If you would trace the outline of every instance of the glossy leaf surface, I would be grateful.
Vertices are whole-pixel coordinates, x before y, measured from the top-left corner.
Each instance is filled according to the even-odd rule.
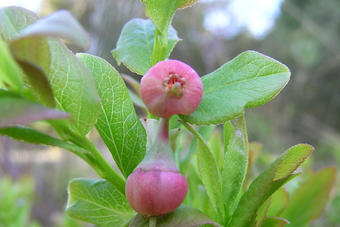
[[[84,221],[103,226],[113,226],[122,227],[126,225],[134,215],[134,211],[130,207],[127,202],[125,197],[110,183],[104,180],[96,180],[77,178],[79,179],[74,179],[69,183],[68,192],[68,200],[66,209],[66,213],[70,216]]]
[[[207,124],[216,124],[223,123],[241,114],[245,109],[262,105],[273,99],[284,87],[289,80],[290,76],[289,70],[286,66],[271,58],[254,51],[247,51],[242,53],[215,71],[207,75],[202,77],[202,82],[204,87],[202,100],[196,111],[192,114],[188,116],[182,116],[183,119],[191,123],[200,125]]]
[[[155,28],[151,21],[143,19],[137,18],[138,19],[133,19],[126,24],[123,28],[116,47],[112,52],[113,55],[119,64],[122,63],[131,71],[140,75],[144,75],[147,71],[152,65],[152,57],[154,42]],[[178,38],[176,30],[172,27],[170,27],[168,33],[168,39],[166,52],[164,57],[168,58],[172,50],[180,39]]]
[[[116,163],[124,176],[126,177],[130,174],[143,158],[146,150],[146,133],[136,113],[124,82],[118,72],[107,62],[101,58],[86,54],[77,54],[78,57],[91,71],[95,81],[101,101],[101,110],[96,127],[106,145],[109,149]]]

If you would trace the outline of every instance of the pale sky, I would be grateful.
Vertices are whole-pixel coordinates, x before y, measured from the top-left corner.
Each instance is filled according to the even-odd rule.
[[[215,32],[221,33],[227,37],[231,37],[238,34],[242,29],[247,29],[251,34],[257,38],[262,38],[271,28],[274,24],[275,20],[280,13],[280,6],[284,0],[231,0],[229,4],[224,7],[207,12],[204,22],[205,29]],[[204,1],[215,1],[213,0],[201,0]]]
[[[206,12],[204,23],[204,26],[207,30],[221,34],[227,37],[232,37],[236,35],[245,28],[255,37],[260,38],[264,37],[274,24],[276,17],[279,16],[280,10],[280,6],[284,0],[230,0],[230,3],[223,7]],[[36,12],[39,12],[39,8],[42,0],[0,0],[0,7],[14,5],[21,6]],[[215,0],[198,0],[205,3],[213,2]]]
[[[20,6],[31,10],[35,12],[38,12],[40,7],[40,2],[41,4],[42,0],[0,0],[0,7],[11,6]]]

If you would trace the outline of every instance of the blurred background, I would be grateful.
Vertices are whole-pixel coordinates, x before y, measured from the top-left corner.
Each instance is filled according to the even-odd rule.
[[[263,150],[257,164],[259,169],[290,146],[301,142],[314,145],[316,149],[309,164],[314,171],[327,166],[340,166],[340,47],[339,43],[340,31],[340,0],[335,0],[200,0],[196,6],[176,12],[173,25],[182,41],[178,43],[170,58],[182,60],[192,66],[202,76],[213,71],[243,51],[251,49],[264,53],[284,63],[290,68],[292,75],[290,82],[280,95],[266,105],[246,111],[249,141],[257,141],[262,144]],[[67,152],[57,149],[19,143],[0,136],[0,194],[7,189],[15,192],[9,192],[15,201],[25,204],[20,212],[14,212],[19,220],[30,214],[31,226],[85,226],[85,224],[65,217],[63,213],[67,197],[67,184],[70,178],[96,176],[83,162]],[[59,9],[67,9],[76,17],[90,34],[92,42],[89,53],[105,58],[122,72],[131,73],[122,66],[117,65],[110,52],[114,49],[122,27],[130,18],[141,17],[145,18],[143,4],[139,0],[0,0],[0,6],[17,5],[33,10],[41,16],[45,16]],[[340,184],[332,194],[332,198],[324,214],[312,226],[340,226]],[[94,131],[92,138],[97,139],[99,148],[107,153],[103,144]],[[0,202],[0,209],[4,204]]]

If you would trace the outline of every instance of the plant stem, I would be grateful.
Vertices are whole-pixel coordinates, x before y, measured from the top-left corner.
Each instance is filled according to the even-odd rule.
[[[159,126],[156,134],[154,140],[153,138],[153,143],[150,148],[147,152],[143,160],[136,168],[141,168],[145,170],[152,169],[159,169],[171,171],[179,171],[174,161],[173,153],[170,147],[169,140],[169,118],[161,118],[159,122]]]
[[[69,128],[67,124],[60,122],[48,121],[64,141],[68,141],[74,144],[65,144],[63,148],[70,151],[75,154],[82,159],[93,168],[96,173],[102,178],[108,181],[114,185],[122,194],[125,194],[125,181],[113,168],[104,158],[91,141],[87,137],[79,135]]]
[[[155,34],[153,50],[152,59],[152,65],[156,64],[156,63],[165,59],[165,52],[167,48],[167,33],[164,34],[161,32],[156,28],[155,29]]]
[[[125,181],[114,169],[107,161],[97,149],[93,144],[91,141],[86,138],[84,138],[84,142],[94,158],[93,163],[88,163],[91,165],[100,177],[108,181],[114,185],[122,194],[125,194]]]
[[[167,118],[161,118],[160,121],[160,128],[159,135],[160,139],[162,139],[168,143],[169,143],[169,119]]]
[[[186,127],[186,129],[190,132],[201,142],[205,149],[211,152],[211,151],[207,143],[204,138],[200,135],[198,131],[195,129],[188,123],[182,120],[179,121]]]
[[[157,219],[154,217],[150,217],[149,220],[149,227],[156,227]]]
[[[251,163],[249,159],[250,159],[249,145],[248,138],[246,123],[245,117],[245,113],[243,111],[243,114],[239,117],[242,122],[242,126],[243,130],[246,149],[246,151],[248,155],[248,163],[246,175],[244,181],[242,185],[242,193],[243,193],[247,190],[249,182],[251,171]]]

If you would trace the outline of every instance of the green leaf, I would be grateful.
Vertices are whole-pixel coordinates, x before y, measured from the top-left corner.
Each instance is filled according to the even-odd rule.
[[[7,42],[13,40],[17,35],[18,37],[19,33],[22,29],[38,20],[38,16],[34,13],[26,9],[20,7],[10,6],[12,7],[8,7],[0,8],[0,36]]]
[[[71,113],[73,117],[73,128],[81,135],[85,135],[91,130],[97,119],[99,113],[100,107],[99,99],[96,90],[91,73],[60,41],[56,40],[40,38],[40,39],[29,37],[12,42],[11,48],[16,58],[39,66],[44,70],[49,80],[57,102],[57,108]]]
[[[280,216],[284,210],[285,210],[288,205],[289,201],[289,194],[284,188],[280,188],[272,195],[271,200],[271,204],[268,211],[268,216]]]
[[[290,222],[286,220],[286,219],[278,217],[268,217],[262,222],[264,223],[260,226],[263,227],[282,227],[289,223]]]
[[[132,102],[127,91],[125,84],[118,72],[107,62],[104,59],[86,54],[78,54],[79,59],[90,69],[94,78],[98,91],[100,97],[102,101],[101,106],[101,112],[96,127],[106,145],[109,149],[116,163],[124,176],[127,177],[135,168],[144,157],[146,148],[146,133],[136,113]]]
[[[165,33],[168,27],[170,26],[171,22],[176,10],[182,6],[184,6],[188,0],[161,0],[163,1],[155,0],[141,0],[145,3],[146,7],[145,12],[147,17],[149,17],[155,25],[158,30],[162,33]]]
[[[231,215],[237,204],[239,199],[243,183],[247,172],[248,162],[248,141],[245,122],[244,115],[239,117],[235,120],[234,127],[230,136],[230,130],[232,126],[229,124],[225,124],[225,141],[229,141],[226,144],[224,158],[222,173],[222,189],[224,204],[226,210],[226,214],[229,216]]]
[[[6,127],[15,125],[20,124],[28,124],[35,121],[49,119],[55,119],[66,118],[70,117],[68,113],[62,112],[55,109],[48,108],[46,107],[30,101],[24,98],[17,94],[3,91],[0,90],[0,127]]]
[[[7,177],[2,177],[0,180],[0,227],[26,227],[28,222],[29,224],[32,203],[33,195],[33,189],[34,187],[32,179],[28,177],[24,177],[21,179],[16,179],[15,181]]]
[[[296,190],[292,195],[288,206],[282,215],[286,219],[290,222],[289,226],[296,227],[308,225],[310,222],[320,216],[324,209],[330,197],[330,193],[334,185],[336,178],[336,168],[332,167],[328,167],[316,173],[311,176],[303,183]]]
[[[207,75],[202,77],[202,82],[204,87],[203,96],[200,104],[195,112],[188,116],[180,116],[185,120],[191,123],[200,125],[205,124],[216,124],[223,123],[241,114],[245,109],[262,105],[266,103],[272,99],[282,90],[289,80],[290,76],[289,70],[286,66],[271,58],[254,51],[246,51],[241,54],[215,71]]]
[[[17,59],[17,63],[18,62],[25,73],[25,75],[29,83],[32,88],[32,92],[38,101],[50,107],[54,107],[57,105],[56,104],[53,92],[51,86],[45,73],[39,66],[32,64],[28,62]]]
[[[249,226],[255,222],[256,215],[257,211],[264,201],[265,201],[279,188],[288,181],[295,177],[293,173],[309,155],[310,155],[314,148],[312,146],[304,144],[300,144],[292,147],[281,155],[272,165],[258,176],[252,183],[247,191],[243,195],[233,215],[228,227],[244,227]],[[285,172],[287,175],[280,175],[280,178],[276,179],[278,169],[281,173]],[[286,160],[291,160],[290,164],[287,163]],[[294,157],[295,159],[291,158]]]
[[[222,169],[224,157],[223,141],[221,132],[219,131],[221,130],[215,130],[211,136],[210,137],[208,141],[209,146],[210,146],[216,160],[219,169]]]
[[[2,8],[2,14],[10,12],[11,17],[8,17],[5,21],[0,23],[0,31],[5,31],[7,39],[12,41],[9,47],[16,59],[40,67],[45,73],[48,78],[57,102],[57,109],[68,112],[73,115],[72,129],[80,135],[86,135],[96,122],[100,107],[99,100],[91,73],[66,47],[61,41],[53,39],[49,39],[41,37],[25,37],[13,41],[24,27],[22,25],[24,18],[28,18],[30,23],[34,23],[37,19],[37,17],[32,16],[32,12],[16,7]],[[18,20],[15,15],[22,19]],[[25,14],[25,17],[20,14]]]
[[[10,52],[5,42],[0,39],[0,87],[5,87],[8,89],[12,89],[17,91],[21,90],[23,86],[22,75],[23,74],[20,68],[12,57]],[[6,86],[6,84],[8,85],[10,86]]]
[[[90,40],[86,32],[76,19],[66,10],[60,10],[46,17],[41,19],[34,23],[24,28],[20,33],[19,38],[30,36],[50,36],[64,39],[71,42],[76,45],[84,49],[88,49],[90,45]]]
[[[129,206],[123,194],[122,194],[110,183],[104,180],[98,180],[84,179],[78,178],[80,179],[74,179],[69,183],[68,192],[68,200],[66,209],[66,213],[73,218],[79,219],[84,221],[103,226],[116,226],[114,227],[126,226],[127,224],[134,215],[134,211]]]
[[[140,75],[144,75],[147,71],[152,65],[152,57],[154,42],[155,32],[155,28],[151,21],[143,19],[137,18],[129,21],[123,28],[120,36],[118,40],[116,48],[111,52],[119,64],[122,63],[131,71]],[[172,50],[180,39],[178,38],[176,30],[172,27],[170,27],[168,33],[168,40],[166,52],[164,57],[167,58],[170,54]]]
[[[82,157],[85,152],[86,154],[86,151],[76,145],[70,144],[56,138],[50,136],[39,131],[30,128],[19,126],[15,126],[17,127],[0,128],[0,135],[5,135],[14,139],[33,144],[42,144],[46,145],[59,147],[70,151]]]
[[[211,220],[204,214],[198,210],[190,207],[182,206],[181,207],[177,209],[173,212],[165,215],[157,219],[156,227],[168,227],[179,226],[177,227],[184,226],[197,227],[209,224],[216,227],[222,227],[219,224]],[[129,227],[148,227],[149,221],[149,219],[142,216],[143,215],[138,214],[134,218],[130,224]]]
[[[266,201],[262,203],[262,204],[259,208],[256,215],[256,227],[261,227],[264,220],[266,218],[269,207],[271,204],[271,197],[269,197]]]
[[[198,140],[197,157],[197,161],[198,169],[202,182],[206,189],[208,196],[215,211],[218,222],[223,222],[225,213],[224,210],[224,206],[223,202],[224,202],[222,191],[221,173],[220,172],[217,163],[213,154],[210,149],[206,146],[202,144],[202,142]]]

